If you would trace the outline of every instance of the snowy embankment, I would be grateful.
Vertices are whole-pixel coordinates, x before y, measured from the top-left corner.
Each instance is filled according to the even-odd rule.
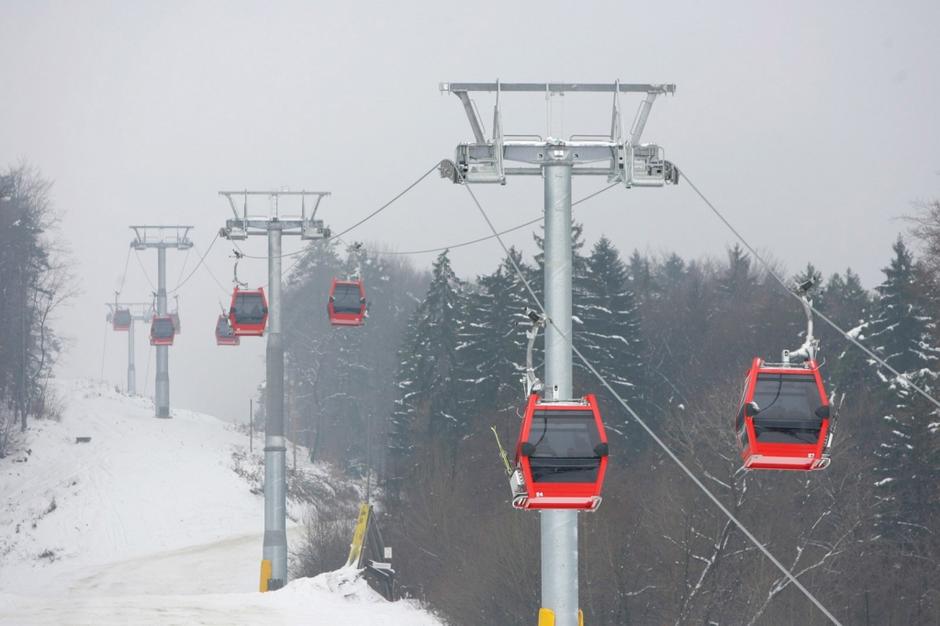
[[[277,593],[257,594],[263,520],[257,465],[261,441],[255,440],[255,457],[247,456],[248,437],[230,424],[212,417],[174,408],[172,420],[155,420],[150,400],[124,396],[101,384],[67,380],[56,385],[64,406],[62,422],[33,421],[22,450],[0,462],[0,623],[21,624],[201,623],[208,624],[296,623],[305,624],[439,624],[433,617],[406,602],[387,603],[350,570],[295,581]],[[297,465],[328,507],[330,495],[355,493],[351,486],[334,477],[327,467],[301,462]],[[300,528],[296,523],[287,531],[292,545],[300,541]],[[302,520],[303,508],[292,504],[291,517]],[[78,437],[91,437],[89,442],[77,443]]]

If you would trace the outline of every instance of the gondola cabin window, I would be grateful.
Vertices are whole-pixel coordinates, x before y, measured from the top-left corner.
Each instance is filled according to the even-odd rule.
[[[811,375],[801,376],[761,373],[758,377],[753,400],[759,406],[759,412],[754,418],[755,434],[759,442],[774,443],[804,443],[813,444],[817,442],[822,424],[822,418],[815,413],[820,406],[820,397],[815,378]]]
[[[333,305],[335,312],[342,313],[359,314],[362,305],[361,300],[360,291],[357,284],[345,284],[341,283],[336,286],[333,298]]]
[[[592,411],[558,411],[536,410],[533,416],[531,428],[527,441],[535,448],[529,457],[533,480],[537,482],[546,482],[587,483],[596,481],[601,460],[595,449],[601,442]]]

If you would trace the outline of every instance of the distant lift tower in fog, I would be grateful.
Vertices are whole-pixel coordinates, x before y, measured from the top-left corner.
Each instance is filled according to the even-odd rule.
[[[135,232],[135,238],[130,244],[133,249],[139,251],[156,248],[158,256],[158,278],[156,298],[156,315],[167,315],[166,270],[166,249],[187,250],[194,246],[189,237],[189,231],[194,227],[183,225],[133,225],[129,227]],[[155,396],[154,395],[155,416],[159,418],[170,418],[168,359],[168,346],[157,345],[156,353]]]
[[[659,95],[675,93],[675,85],[667,84],[503,83],[441,83],[440,90],[458,96],[465,110],[474,136],[473,142],[458,144],[453,168],[442,168],[442,175],[457,183],[505,183],[508,175],[542,176],[544,183],[544,304],[550,323],[545,328],[545,359],[544,386],[548,400],[572,400],[572,351],[568,342],[572,336],[571,180],[573,175],[605,176],[608,182],[621,182],[627,187],[658,187],[678,181],[678,171],[665,159],[659,145],[639,143],[653,103]],[[578,582],[578,519],[576,510],[545,510],[540,512],[542,606],[538,623],[556,626],[579,626]],[[565,139],[553,134],[552,119],[553,103],[568,93],[612,93],[613,103],[609,135],[572,135]],[[505,134],[501,113],[501,95],[520,92],[544,94],[546,105],[546,136]],[[491,136],[487,138],[470,93],[494,93],[495,102]],[[628,135],[624,133],[621,116],[620,98],[623,93],[645,94]],[[526,165],[508,167],[507,161]]]
[[[296,235],[305,240],[319,240],[329,237],[329,231],[324,228],[322,220],[315,219],[320,202],[330,192],[302,191],[246,191],[220,191],[219,194],[228,200],[233,216],[220,231],[220,236],[233,241],[246,240],[250,235],[266,236],[268,240],[268,318],[266,356],[264,478],[264,518],[265,526],[260,585],[260,591],[276,590],[287,583],[286,500],[286,448],[284,406],[284,352],[281,322],[282,251],[281,240],[283,235]],[[299,196],[301,206],[299,213],[281,216],[279,208],[280,199]],[[248,202],[252,196],[263,196],[269,198],[269,206],[262,216],[249,213]],[[311,204],[309,218],[307,214],[308,198]]]
[[[107,321],[113,323],[115,322],[115,314],[126,317],[127,324],[126,331],[128,335],[127,366],[127,385],[126,390],[129,395],[136,395],[135,343],[134,343],[135,321],[150,323],[155,312],[152,302],[144,303],[127,303],[114,301],[105,304],[108,308]],[[115,330],[126,330],[120,327],[115,324]]]

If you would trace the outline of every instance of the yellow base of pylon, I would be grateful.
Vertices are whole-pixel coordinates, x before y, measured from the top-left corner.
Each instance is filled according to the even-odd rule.
[[[272,565],[270,560],[266,559],[261,562],[260,582],[259,591],[262,592],[267,592],[272,573]]]
[[[540,607],[538,617],[538,626],[555,626],[555,614],[553,610]],[[584,626],[583,612],[579,608],[578,613],[578,626]]]

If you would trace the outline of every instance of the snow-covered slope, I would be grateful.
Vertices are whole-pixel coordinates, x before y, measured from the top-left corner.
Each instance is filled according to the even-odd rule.
[[[99,384],[85,381],[61,381],[56,385],[64,406],[62,422],[33,421],[24,450],[0,461],[0,623],[21,624],[199,623],[212,624],[289,623],[312,624],[439,624],[432,616],[405,602],[387,603],[350,570],[295,581],[277,593],[256,594],[263,527],[262,508],[245,433],[216,418],[174,408],[172,420],[155,420],[150,400],[125,396]],[[301,468],[326,496],[351,487],[340,485],[327,467],[302,463]],[[295,546],[301,531],[296,524],[288,531]],[[292,513],[299,520],[303,512],[294,505]],[[76,443],[77,437],[91,437],[88,443]]]

